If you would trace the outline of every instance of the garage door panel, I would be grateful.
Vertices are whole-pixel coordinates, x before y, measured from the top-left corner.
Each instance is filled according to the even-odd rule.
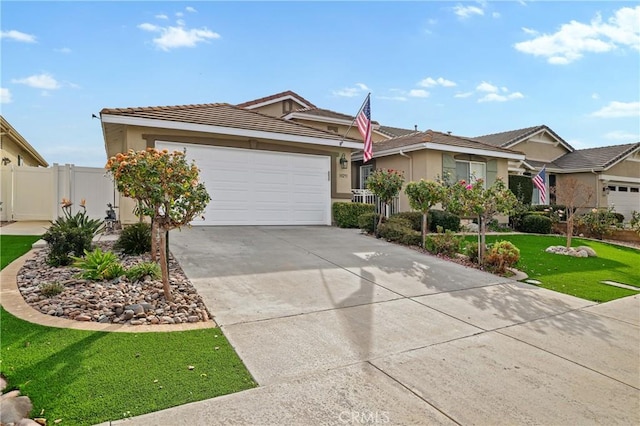
[[[166,142],[158,142],[156,147],[182,151],[185,147],[188,160],[194,159],[201,172],[201,178],[212,198],[204,214],[205,220],[195,219],[193,225],[295,225],[330,224],[330,184],[329,179],[330,161],[328,156],[323,156],[195,145]]]

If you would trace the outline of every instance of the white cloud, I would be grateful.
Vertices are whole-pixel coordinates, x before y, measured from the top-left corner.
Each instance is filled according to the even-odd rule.
[[[508,95],[502,95],[495,93],[489,93],[484,96],[477,101],[479,102],[505,102],[511,100],[519,99],[524,98],[523,94],[519,92],[515,92]]]
[[[218,39],[222,36],[206,28],[196,29],[187,29],[183,20],[178,20],[178,26],[170,26],[164,27],[148,23],[143,23],[137,26],[140,29],[150,32],[155,32],[160,33],[159,37],[153,39],[152,41],[160,50],[168,51],[175,48],[186,47],[194,47],[199,43],[214,39]]]
[[[192,13],[196,13],[197,11],[194,7],[188,6],[184,9],[188,12]]]
[[[533,29],[532,29],[525,27],[521,27],[522,31],[529,35],[534,35],[534,36],[539,34],[539,32]]]
[[[419,82],[418,85],[424,87],[433,87],[435,86],[452,87],[456,86],[456,83],[452,81],[445,79],[441,77],[434,79],[430,77],[427,77]]]
[[[4,39],[5,38],[20,42],[32,43],[36,43],[36,36],[15,30],[11,30],[7,31],[0,31],[0,38]]]
[[[458,5],[453,8],[454,13],[460,18],[464,19],[468,18],[474,15],[480,15],[480,16],[484,15],[484,9],[474,6],[466,6]]]
[[[476,87],[477,91],[493,93],[498,92],[498,87],[484,81]]]
[[[23,84],[33,88],[37,88],[41,89],[52,90],[58,89],[61,87],[60,83],[53,78],[49,73],[43,73],[38,75],[33,75],[25,78],[19,79],[13,79],[11,83]]]
[[[56,52],[65,54],[69,54],[73,51],[71,49],[67,47],[62,47],[64,48],[57,48],[53,50]]]
[[[496,19],[501,17],[501,14],[498,12],[493,12],[492,15],[493,18]]]
[[[620,48],[628,47],[640,51],[640,5],[634,8],[624,7],[618,10],[604,23],[599,13],[587,24],[575,21],[562,25],[558,31],[552,34],[545,34],[539,35],[531,30],[523,28],[524,32],[530,35],[536,35],[533,39],[515,44],[514,48],[519,51],[536,56],[546,57],[549,63],[557,65],[565,65],[582,58],[585,53],[599,53],[608,52]]]
[[[593,93],[591,96],[591,98],[596,100],[600,98],[600,95],[597,93]]]
[[[12,101],[12,95],[9,89],[5,88],[0,88],[0,103],[4,104],[7,103],[11,103]]]
[[[403,96],[380,96],[376,98],[379,99],[385,100],[400,101],[406,101],[408,100],[407,97]]]
[[[591,116],[603,118],[635,117],[640,116],[640,102],[624,102],[612,101],[606,106],[595,112],[591,114]]]
[[[363,91],[368,91],[370,90],[365,84],[361,83],[357,83],[352,87],[348,87],[341,89],[337,90],[333,90],[332,93],[334,96],[349,97],[355,97],[363,95]]]
[[[155,15],[155,18],[158,19],[168,20],[169,19],[167,15],[165,14],[159,14]]]
[[[466,98],[471,96],[475,93],[471,91],[471,92],[458,93],[453,96],[456,98]]]
[[[408,95],[411,97],[426,98],[430,95],[428,91],[421,89],[413,89],[409,91]]]
[[[184,13],[182,12],[179,12],[175,13],[175,16],[178,17],[183,17],[184,15]]]
[[[640,141],[640,134],[636,133],[632,133],[618,130],[619,131],[615,131],[609,132],[604,135],[604,138],[611,140],[619,141],[632,142]]]

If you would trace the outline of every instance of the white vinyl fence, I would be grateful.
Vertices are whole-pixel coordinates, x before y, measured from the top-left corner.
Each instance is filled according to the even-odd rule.
[[[63,165],[56,164],[48,168],[5,166],[0,167],[0,220],[5,221],[52,220],[62,215],[61,202],[62,198],[70,199],[73,203],[72,212],[76,212],[80,209],[79,204],[82,199],[86,199],[86,207],[87,213],[91,218],[102,219],[106,216],[107,203],[114,203],[116,193],[113,181],[104,168],[81,167],[67,164]]]

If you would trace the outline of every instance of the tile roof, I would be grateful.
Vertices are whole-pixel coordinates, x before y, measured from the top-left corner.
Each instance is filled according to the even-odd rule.
[[[301,108],[293,111],[289,113],[283,114],[283,118],[284,117],[292,113],[296,113],[312,115],[322,117],[344,120],[350,122],[354,121],[355,117],[351,115],[346,114],[337,112],[331,110],[320,108],[314,106],[309,108]],[[373,124],[378,125],[379,123],[373,119],[372,122]]]
[[[448,134],[431,130],[420,132],[415,132],[388,140],[378,142],[373,144],[373,151],[374,153],[407,146],[415,145],[428,142],[452,146],[474,149],[480,149],[497,152],[513,154],[518,152],[516,151],[488,144],[470,138]]]
[[[578,150],[568,153],[553,162],[561,169],[578,169],[601,168],[606,169],[624,158],[635,151],[640,149],[640,142],[636,143],[601,147]]]
[[[473,139],[496,146],[507,147],[535,134],[543,130],[548,132],[554,136],[558,140],[570,150],[575,150],[565,141],[551,129],[545,125],[539,125],[526,128],[508,131],[492,134],[475,137]]]
[[[233,128],[247,130],[259,131],[325,139],[342,140],[342,136],[335,133],[270,116],[225,103],[213,103],[211,104],[201,104],[151,107],[117,108],[106,108],[101,111],[101,115],[113,115],[144,119],[148,119]],[[345,140],[355,141],[352,137]]]
[[[391,137],[395,137],[408,135],[409,134],[414,133],[418,130],[412,129],[407,129],[388,126],[380,125],[378,131]]]
[[[315,105],[296,93],[291,90],[286,91],[253,100],[238,104],[236,106],[244,108],[254,105],[259,104],[278,99],[283,97],[290,96],[296,98],[301,101],[305,104],[311,107],[315,107]]]

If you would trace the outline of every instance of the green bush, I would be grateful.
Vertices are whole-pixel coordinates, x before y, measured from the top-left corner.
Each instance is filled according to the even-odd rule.
[[[137,255],[147,253],[151,251],[151,225],[147,223],[141,222],[125,227],[122,231],[120,236],[114,245],[114,249],[121,251],[126,254]]]
[[[441,255],[452,257],[459,251],[463,237],[455,235],[450,229],[443,232],[442,227],[439,227],[436,234],[427,235],[425,242],[425,249],[432,254]]]
[[[460,229],[460,217],[446,211],[438,210],[430,210],[429,213],[428,220],[429,230],[432,232],[437,232],[438,227],[442,227],[444,231],[449,230],[457,233]]]
[[[391,220],[394,218],[400,218],[408,220],[410,223],[410,228],[416,231],[421,232],[422,228],[422,212],[417,212],[412,211],[410,212],[402,212],[396,213],[391,215],[389,219]]]
[[[639,236],[640,234],[640,212],[634,210],[631,214],[631,218],[629,222],[629,225],[633,231],[634,230]]]
[[[359,226],[358,220],[359,216],[365,213],[369,213],[374,212],[375,206],[371,204],[348,202],[335,202],[332,206],[333,216],[336,226],[343,228],[358,228]]]
[[[463,243],[462,253],[466,255],[472,263],[479,263],[479,245],[477,241],[467,241]]]
[[[87,216],[85,207],[83,201],[80,205],[82,209],[74,215],[71,214],[71,208],[72,204],[70,200],[63,199],[62,204],[63,215],[52,222],[47,232],[43,235],[43,239],[47,242],[50,250],[48,257],[48,263],[54,266],[64,266],[69,265],[72,261],[70,255],[77,256],[81,256],[87,250],[91,248],[93,237],[103,230],[105,221],[96,219],[91,219]]]
[[[491,268],[494,272],[502,274],[506,272],[506,268],[511,267],[519,261],[520,257],[520,252],[518,248],[509,241],[496,241],[491,247],[485,257],[485,264]]]
[[[94,280],[109,280],[120,276],[124,274],[124,269],[119,262],[117,256],[111,251],[104,252],[99,248],[97,248],[91,252],[85,250],[85,258],[73,257],[74,262],[73,266],[82,269],[80,276],[85,279]]]
[[[534,214],[530,214],[523,217],[520,227],[519,231],[528,233],[547,234],[551,233],[552,221],[548,216]]]
[[[358,225],[360,229],[368,233],[373,233],[378,222],[379,222],[380,214],[375,213],[371,212],[372,213],[367,213],[361,214],[358,218]],[[382,222],[384,223],[385,218]]]
[[[63,292],[65,289],[64,285],[57,282],[51,283],[44,283],[39,285],[40,291],[42,295],[48,298],[55,296]]]
[[[576,221],[577,225],[584,227],[586,232],[591,236],[601,239],[612,234],[615,227],[619,226],[621,222],[617,219],[619,214],[614,212],[610,209],[604,209],[602,210],[594,209],[589,212],[579,216]]]
[[[137,281],[145,277],[145,276],[149,276],[153,279],[159,279],[161,276],[161,272],[160,267],[157,263],[153,262],[142,262],[133,266],[126,271],[125,274],[128,279],[133,282]]]

